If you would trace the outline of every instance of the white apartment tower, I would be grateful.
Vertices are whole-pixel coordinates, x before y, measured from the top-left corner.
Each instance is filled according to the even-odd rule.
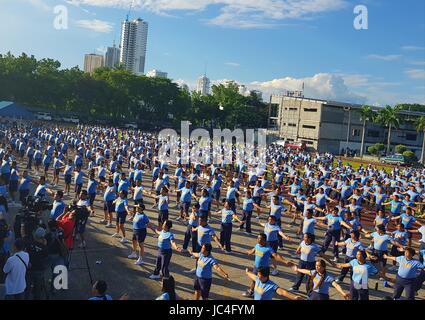
[[[120,47],[121,51],[120,56],[120,63],[124,65],[126,69],[137,75],[143,75],[145,70],[145,65],[147,46],[148,26],[147,22],[139,18],[133,21],[126,20],[122,23],[121,42]]]
[[[120,49],[115,46],[115,44],[114,43],[113,47],[108,47],[105,56],[105,66],[112,69],[113,68],[117,67],[119,65],[120,57]]]
[[[198,79],[197,88],[197,92],[201,93],[201,95],[209,95],[210,89],[210,79],[205,76],[207,75],[204,75]]]
[[[92,54],[87,54],[85,55],[84,64],[84,70],[87,74],[88,73],[92,74],[96,69],[104,66],[104,58],[102,55]]]

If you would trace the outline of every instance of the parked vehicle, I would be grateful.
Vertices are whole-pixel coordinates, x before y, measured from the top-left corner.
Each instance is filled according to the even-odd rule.
[[[67,117],[63,117],[62,119],[64,122],[68,122],[76,124],[79,124],[79,119],[77,117],[73,116],[65,116]]]
[[[37,119],[40,120],[51,121],[52,119],[52,118],[51,114],[44,112],[38,112],[36,116]]]
[[[130,129],[138,129],[138,127],[136,123],[126,123],[124,126],[125,128]]]
[[[394,154],[396,155],[392,155],[381,158],[381,163],[399,165],[409,165],[415,162],[415,161],[409,159],[400,154]]]

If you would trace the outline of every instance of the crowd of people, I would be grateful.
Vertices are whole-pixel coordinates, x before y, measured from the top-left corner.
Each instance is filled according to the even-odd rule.
[[[77,246],[84,249],[87,245],[86,224],[91,219],[113,229],[111,236],[124,243],[131,242],[132,249],[128,257],[137,265],[144,265],[144,244],[147,236],[156,236],[158,249],[155,268],[149,278],[163,281],[163,293],[158,299],[169,300],[178,299],[170,265],[174,252],[189,254],[194,260],[194,268],[186,271],[194,277],[194,299],[208,299],[213,282],[213,271],[228,281],[232,281],[225,264],[214,257],[215,245],[221,253],[232,255],[232,235],[235,228],[244,232],[242,236],[251,237],[253,225],[259,225],[263,231],[257,235],[257,245],[244,253],[254,256],[253,264],[246,267],[247,290],[240,295],[258,300],[268,300],[277,295],[293,300],[304,299],[303,291],[310,300],[328,300],[333,288],[342,299],[369,300],[370,277],[378,277],[385,287],[393,287],[392,299],[400,299],[404,291],[407,299],[414,300],[425,279],[425,227],[422,210],[425,200],[425,169],[395,167],[386,170],[370,165],[361,165],[358,169],[343,163],[332,155],[290,150],[277,145],[267,146],[265,162],[256,162],[255,158],[210,164],[194,161],[184,165],[184,153],[180,152],[175,163],[166,162],[161,151],[166,143],[153,134],[135,130],[124,130],[92,126],[62,127],[28,122],[22,125],[3,123],[0,128],[0,221],[1,263],[6,290],[6,299],[43,299],[49,290],[45,276],[47,270],[52,271],[57,265],[69,265],[70,252]],[[36,218],[45,222],[29,228],[30,223],[22,223],[18,231],[12,211],[32,207],[38,203]],[[288,267],[294,274],[293,286],[283,289],[270,278],[279,274],[278,263]],[[105,280],[98,280],[93,287],[94,300],[110,300]],[[181,240],[173,235],[173,221],[188,226]],[[51,198],[53,202],[46,217],[41,204]],[[103,201],[102,220],[97,220],[97,200]],[[298,248],[290,253],[284,242],[298,242]],[[193,150],[194,142],[173,141],[182,151],[184,142]],[[345,291],[341,285],[349,273],[350,291]],[[224,146],[218,151],[235,154],[236,148]],[[322,230],[326,231],[324,241],[319,243],[315,238]],[[220,230],[216,232],[209,222],[220,220]],[[296,227],[296,237],[289,236],[285,229]],[[126,227],[131,222],[133,231],[131,239],[127,236]],[[147,209],[156,212],[155,222],[148,217]],[[180,210],[176,217],[168,211],[175,206]],[[339,275],[326,271],[332,266],[340,270]],[[299,259],[297,264],[284,255],[291,255]],[[290,218],[290,225],[284,226],[284,217]],[[304,281],[305,291],[300,289]],[[66,204],[65,197],[72,200]]]

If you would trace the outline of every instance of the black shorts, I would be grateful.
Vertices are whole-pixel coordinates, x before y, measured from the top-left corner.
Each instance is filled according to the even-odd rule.
[[[261,206],[261,196],[257,196],[252,198],[254,203],[259,206]]]
[[[279,245],[279,241],[277,240],[275,241],[269,241],[268,244],[274,251],[275,252],[279,251],[278,250]]]
[[[220,200],[220,196],[221,194],[220,190],[217,190],[213,192],[214,196],[214,198],[217,202],[218,201]]]
[[[71,185],[72,180],[72,176],[70,175],[65,175],[64,180],[65,180],[65,184],[69,185],[70,183]]]
[[[133,232],[133,236],[132,240],[135,241],[137,241],[139,243],[143,243],[145,240],[147,234],[147,230],[145,229],[134,229]]]
[[[101,182],[105,182],[106,180],[107,179],[103,176],[101,177],[99,177],[99,181]]]
[[[96,196],[96,193],[91,193],[87,196],[89,196],[89,203],[92,207]]]
[[[184,202],[181,204],[181,208],[186,215],[189,213],[189,209],[191,204],[191,202]]]
[[[141,199],[134,200],[134,204],[137,205],[143,205],[144,203],[143,198]]]
[[[54,174],[57,176],[59,176],[60,170],[61,169],[55,168],[54,170]]]
[[[9,185],[9,192],[16,192],[18,191],[18,187],[19,183],[18,180],[10,180]]]
[[[201,297],[204,299],[208,299],[211,286],[212,282],[212,281],[211,277],[210,279],[196,277],[194,281],[194,289],[201,292]]]
[[[117,224],[118,224],[122,225],[125,224],[126,220],[127,212],[117,212],[116,218]]]
[[[159,210],[158,217],[158,223],[161,224],[167,220],[168,220],[169,214],[168,210]]]
[[[111,213],[115,212],[115,207],[113,203],[113,201],[105,201],[104,204],[104,211],[108,211],[106,212]]]
[[[75,187],[75,191],[78,195],[81,191],[82,189],[82,184],[76,184]]]

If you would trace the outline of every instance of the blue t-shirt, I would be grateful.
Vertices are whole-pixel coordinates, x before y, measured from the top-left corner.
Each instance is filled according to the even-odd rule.
[[[321,294],[329,295],[329,289],[332,284],[335,280],[331,275],[326,274],[320,286],[319,286],[322,276],[321,276],[314,270],[311,271],[311,275],[313,278],[313,291],[318,293]]]
[[[402,210],[403,204],[401,201],[397,201],[393,200],[391,202],[391,207],[390,211],[392,213],[390,214],[397,215],[401,214]]]
[[[417,260],[413,259],[409,260],[407,260],[405,256],[400,256],[396,258],[396,262],[399,264],[398,275],[402,278],[407,279],[411,279],[416,278],[418,271],[425,268],[425,266]]]
[[[376,232],[375,232],[370,236],[372,236],[374,241],[374,245],[373,245],[375,250],[383,251],[387,251],[388,249],[388,244],[391,242],[392,238],[388,235],[386,234],[380,235]]]
[[[210,279],[212,278],[212,269],[214,265],[217,265],[217,262],[215,258],[210,254],[209,256],[205,256],[201,253],[199,253],[199,258],[197,262],[196,276],[199,278]]]
[[[161,249],[168,250],[166,249],[171,249],[171,241],[175,240],[174,239],[174,235],[170,232],[169,231],[165,232],[166,231],[162,230],[158,238],[158,247]]]
[[[116,199],[115,186],[107,186],[104,193],[104,201],[112,201]]]
[[[236,198],[236,188],[234,187],[232,187],[228,189],[226,195],[226,199],[231,200],[235,200]]]
[[[254,208],[254,202],[252,198],[245,198],[243,204],[243,210],[246,212],[252,212]]]
[[[392,233],[391,235],[394,240],[395,241],[404,246],[407,244],[408,238],[408,232],[404,231],[402,232],[397,230],[393,232]]]
[[[139,230],[146,229],[146,228],[149,223],[149,219],[147,215],[143,213],[136,212],[136,213],[133,219],[133,229],[135,230]]]
[[[357,259],[352,259],[349,263],[352,267],[353,274],[352,277],[353,282],[358,285],[361,285],[363,289],[367,289],[368,287],[368,280],[370,275],[374,275],[378,273],[378,271],[376,267],[370,263],[360,264]]]
[[[353,243],[352,239],[348,239],[345,241],[346,247],[346,256],[350,258],[355,258],[358,251],[359,250],[363,250],[365,249],[360,241],[355,242]]]
[[[212,238],[215,234],[214,230],[208,225],[204,225],[206,226],[199,226],[197,229],[198,243],[202,248],[202,245],[206,244],[211,243]]]
[[[276,220],[277,221],[281,219],[282,213],[284,208],[280,205],[271,204],[270,213],[271,216],[275,216]]]
[[[21,179],[19,189],[19,191],[29,190],[31,188],[29,187],[32,180],[31,177],[27,176],[27,177]]]
[[[310,218],[305,217],[303,223],[303,234],[310,233],[310,234],[314,234],[315,229],[315,225],[316,221],[315,218]]]
[[[126,210],[125,206],[128,206],[128,201],[127,199],[117,198],[115,204],[115,212],[118,213],[126,212]]]
[[[53,206],[50,213],[50,218],[56,220],[64,211],[65,207],[65,203],[62,201],[54,201],[53,204]]]
[[[160,195],[158,198],[158,210],[168,210],[168,196],[164,196]]]
[[[234,213],[231,209],[227,210],[223,208],[222,211],[222,215],[221,222],[224,224],[231,224]]]
[[[190,203],[192,199],[192,190],[189,188],[183,187],[185,188],[180,189],[181,193],[180,201],[184,203]]]
[[[254,300],[272,300],[275,293],[279,286],[272,281],[270,280],[264,283],[259,280],[258,276],[255,282],[254,293]]]
[[[200,210],[207,211],[208,211],[210,202],[210,198],[208,197],[201,197],[199,200]]]
[[[300,245],[301,254],[300,258],[302,261],[309,262],[314,262],[316,258],[316,256],[322,249],[320,246],[314,243],[307,245],[303,240]]]
[[[256,244],[255,249],[255,266],[256,268],[263,267],[269,267],[270,265],[270,261],[271,257],[274,252],[274,251],[271,247],[267,246],[261,246],[258,244]]]
[[[407,230],[408,229],[412,228],[413,224],[416,220],[416,218],[414,216],[403,213],[400,217],[401,218],[401,222],[404,226]]]
[[[96,180],[90,180],[89,179],[88,184],[87,190],[88,194],[95,194],[96,192],[97,187],[98,183]]]
[[[266,223],[264,227],[264,232],[266,235],[268,243],[269,242],[277,241],[278,239],[278,234],[281,229],[278,225],[275,224],[273,225]]]
[[[113,300],[111,296],[109,295],[105,295],[103,296],[95,296],[88,299],[89,300],[95,301],[108,300]]]
[[[341,228],[341,223],[343,219],[339,216],[335,216],[332,214],[328,214],[327,216],[326,214],[327,224],[329,229],[334,230],[340,230]]]

